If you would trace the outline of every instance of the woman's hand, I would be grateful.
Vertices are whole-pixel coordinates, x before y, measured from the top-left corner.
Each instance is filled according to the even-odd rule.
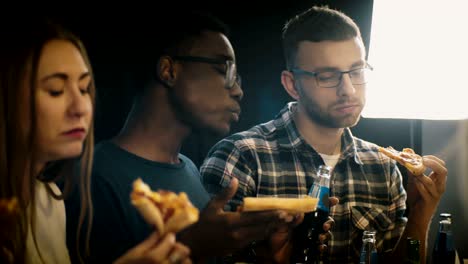
[[[113,263],[116,264],[149,263],[153,264],[160,263],[176,263],[189,264],[193,262],[189,259],[190,251],[187,247],[180,243],[176,242],[174,234],[170,233],[161,238],[156,231],[151,235],[138,245],[128,251]]]

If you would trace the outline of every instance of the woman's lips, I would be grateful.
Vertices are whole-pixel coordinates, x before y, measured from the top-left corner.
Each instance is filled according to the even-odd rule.
[[[68,137],[82,139],[86,136],[86,130],[83,128],[77,128],[65,132],[62,134]]]

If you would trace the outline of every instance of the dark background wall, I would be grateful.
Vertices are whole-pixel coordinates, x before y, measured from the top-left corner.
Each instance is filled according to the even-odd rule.
[[[281,43],[281,30],[287,20],[315,4],[326,4],[333,8],[338,8],[354,18],[362,30],[364,41],[368,47],[372,8],[372,0],[347,1],[343,0],[326,1],[322,0],[316,1],[295,0],[290,3],[271,3],[274,1],[221,1],[217,2],[199,1],[195,4],[190,1],[177,1],[175,5],[157,3],[155,6],[131,4],[124,6],[117,6],[105,11],[93,11],[88,9],[84,12],[53,14],[80,35],[88,49],[95,73],[98,90],[98,103],[95,134],[97,141],[114,136],[121,127],[131,104],[132,86],[127,74],[129,69],[135,66],[128,63],[133,51],[127,47],[135,46],[135,40],[127,37],[129,32],[141,30],[134,22],[134,16],[158,17],[163,15],[168,17],[167,23],[175,23],[167,13],[177,12],[176,5],[189,9],[205,10],[220,18],[231,28],[231,41],[236,53],[239,71],[242,77],[245,96],[241,104],[243,112],[239,123],[234,125],[232,132],[244,130],[258,123],[271,119],[291,99],[283,89],[280,82],[280,74],[284,67]],[[187,140],[183,152],[192,157],[195,163],[199,164],[203,160],[207,148],[218,139],[210,135],[195,135]],[[164,25],[155,25],[153,31],[145,33],[148,38],[159,38],[158,29]]]
[[[354,19],[361,29],[365,45],[369,47],[373,0],[350,0],[316,1],[295,0],[276,3],[269,1],[220,1],[214,4],[204,1],[190,2],[176,1],[179,7],[210,11],[231,27],[231,39],[236,53],[239,71],[243,78],[244,99],[241,104],[243,111],[240,122],[233,126],[232,133],[247,129],[256,124],[270,120],[291,99],[283,89],[280,82],[280,74],[284,67],[281,45],[281,30],[286,20],[315,4],[324,4],[343,11]],[[133,51],[127,48],[136,40],[127,38],[125,32],[139,30],[132,26],[132,16],[156,16],[160,13],[174,12],[173,6],[166,6],[156,2],[155,6],[127,3],[93,11],[86,6],[76,12],[58,13],[53,14],[56,18],[66,24],[80,35],[88,49],[95,72],[98,95],[95,136],[98,141],[114,136],[122,126],[131,104],[132,85],[127,75],[127,70],[134,66],[128,63]],[[409,146],[422,154],[425,148],[432,153],[439,153],[440,146],[432,143],[431,137],[425,139],[423,148],[422,120],[380,119],[363,119],[353,130],[357,136],[384,146],[391,145],[398,149]],[[190,157],[199,166],[209,149],[219,138],[209,134],[195,134],[188,138],[184,144],[182,152]],[[452,190],[447,190],[443,200],[443,210],[451,212],[462,205],[453,206],[453,201],[459,196],[453,196]],[[455,236],[462,255],[468,256],[467,239],[458,231]],[[147,38],[157,38],[158,28],[165,25],[155,25],[153,32],[147,32]],[[434,241],[438,221],[433,221],[430,242]],[[442,130],[440,138],[449,138],[452,132]],[[430,130],[441,126],[434,122],[424,128]],[[457,230],[461,230],[465,218],[459,218]],[[449,177],[450,186],[457,185]],[[174,20],[167,23],[176,23]]]

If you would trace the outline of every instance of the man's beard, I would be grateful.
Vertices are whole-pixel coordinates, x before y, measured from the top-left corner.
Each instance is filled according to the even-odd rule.
[[[341,128],[352,127],[356,125],[360,119],[360,114],[352,118],[351,116],[339,117],[333,117],[330,113],[325,110],[327,109],[322,109],[316,100],[308,96],[302,91],[302,87],[298,87],[299,96],[300,96],[299,100],[305,111],[308,118],[318,124],[324,127],[333,128]]]

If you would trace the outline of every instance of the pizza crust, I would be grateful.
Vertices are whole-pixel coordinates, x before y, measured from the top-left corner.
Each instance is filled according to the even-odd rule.
[[[243,204],[240,211],[253,211],[276,210],[284,210],[293,213],[305,213],[315,211],[317,205],[318,199],[307,196],[302,198],[289,198],[267,197],[245,197],[243,200]]]

